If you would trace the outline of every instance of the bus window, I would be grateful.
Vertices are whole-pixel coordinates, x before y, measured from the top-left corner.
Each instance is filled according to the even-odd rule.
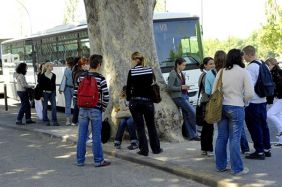
[[[89,58],[90,56],[90,43],[88,38],[86,39],[81,39],[80,42],[80,54],[78,54],[82,57]]]
[[[13,43],[11,47],[11,51],[13,56],[14,54],[14,59],[12,59],[16,62],[23,62],[25,61],[24,56],[25,53],[24,48],[24,42],[22,41],[18,41],[20,42]]]
[[[60,42],[58,44],[58,60],[64,60],[68,57],[72,56],[76,56],[77,54],[78,45],[77,44],[77,40],[70,40],[72,41],[68,41]]]
[[[188,65],[191,64],[198,64],[201,60],[199,53],[200,48],[199,48],[201,40],[198,40],[197,33],[197,27],[199,19],[186,19],[164,20],[154,21],[154,31],[156,46],[158,57],[159,62],[163,73],[169,71],[174,65],[174,60],[178,57],[182,57],[186,59]],[[192,67],[186,67],[189,69],[197,68],[197,65]]]

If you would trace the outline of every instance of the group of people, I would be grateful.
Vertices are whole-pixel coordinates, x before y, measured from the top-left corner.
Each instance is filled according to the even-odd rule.
[[[249,169],[244,167],[240,152],[240,148],[246,159],[254,159],[263,160],[267,157],[271,157],[271,148],[269,130],[267,121],[271,121],[277,127],[279,142],[274,146],[282,146],[282,139],[281,135],[282,121],[281,93],[282,85],[282,70],[279,68],[277,60],[270,58],[264,62],[258,59],[256,55],[256,49],[250,45],[241,49],[231,49],[227,54],[221,50],[216,52],[214,58],[210,57],[204,58],[202,65],[202,73],[199,79],[199,86],[202,95],[200,103],[204,106],[208,103],[210,95],[217,89],[217,83],[221,81],[222,84],[221,89],[223,96],[221,120],[217,124],[218,133],[215,144],[215,157],[217,171],[222,172],[231,169],[233,174],[240,175],[248,173]],[[254,88],[258,80],[261,63],[266,63],[272,75],[275,88],[274,94],[272,97],[276,98],[273,104],[267,112],[267,103],[266,97],[260,97]],[[214,129],[213,124],[208,124],[204,120],[202,124],[197,124],[202,126],[201,141],[201,145],[202,155],[213,155],[213,133]],[[251,136],[254,146],[255,151],[251,154],[247,141],[244,128],[244,120]],[[227,145],[229,141],[229,155],[227,155]],[[245,67],[244,60],[249,64]]]
[[[276,84],[274,105],[267,111],[265,97],[259,97],[254,90],[254,86],[258,78],[260,64],[265,63],[257,59],[255,47],[247,45],[243,50],[237,49],[231,49],[227,54],[221,50],[216,52],[214,57],[205,57],[201,66],[202,73],[199,79],[200,101],[201,105],[205,105],[215,90],[218,81],[222,82],[221,90],[223,94],[222,113],[221,119],[217,124],[218,134],[215,145],[215,157],[217,170],[221,172],[231,169],[233,174],[239,175],[248,173],[248,169],[243,164],[240,154],[240,146],[243,153],[249,153],[244,156],[248,159],[264,159],[271,156],[271,149],[269,132],[267,120],[271,121],[277,126],[279,141],[278,146],[282,146],[281,92],[282,73],[275,59],[270,58],[266,62],[273,76],[274,83]],[[100,55],[93,55],[89,58],[66,58],[67,66],[59,89],[59,93],[65,93],[65,105],[66,125],[78,124],[77,161],[77,166],[83,166],[85,161],[86,143],[89,132],[87,124],[91,123],[94,161],[96,167],[108,166],[111,162],[104,160],[101,141],[102,113],[107,107],[109,100],[109,93],[105,77],[99,71],[104,58]],[[139,148],[138,154],[148,157],[149,149],[145,129],[145,124],[148,132],[150,146],[153,154],[158,154],[162,152],[155,124],[154,114],[155,110],[152,98],[152,85],[155,76],[152,68],[146,65],[146,58],[139,52],[134,52],[131,56],[133,68],[129,70],[126,85],[122,89],[117,110],[117,117],[120,121],[114,143],[115,149],[120,149],[125,128],[127,125],[130,137],[130,144],[127,148],[131,150]],[[176,58],[174,68],[170,73],[168,79],[167,90],[177,107],[182,110],[183,126],[190,141],[201,141],[202,155],[213,156],[213,142],[214,124],[209,124],[205,121],[201,124],[197,124],[195,110],[189,102],[188,92],[190,87],[186,85],[184,73],[186,62],[184,58]],[[47,113],[47,102],[50,101],[52,110],[52,125],[59,125],[57,121],[55,96],[56,96],[55,75],[52,71],[52,64],[47,61],[41,68],[38,77],[38,85],[41,91],[40,98],[43,102],[43,121],[50,125]],[[77,107],[77,92],[80,82],[86,76],[91,76],[96,79],[99,92],[99,100],[97,106],[92,108]],[[26,91],[30,87],[26,82],[24,76],[28,67],[22,62],[17,68],[17,93],[21,100],[21,105],[16,124],[23,124],[22,119],[25,113],[27,123],[35,123],[31,119],[30,108]],[[250,154],[244,128],[244,120],[254,143],[255,152]],[[71,107],[72,97],[74,107],[72,121],[71,117]],[[202,126],[201,137],[197,131],[197,125]],[[229,141],[230,156],[227,155],[227,145]],[[250,64],[245,68],[244,60]],[[230,160],[229,166],[228,156]]]

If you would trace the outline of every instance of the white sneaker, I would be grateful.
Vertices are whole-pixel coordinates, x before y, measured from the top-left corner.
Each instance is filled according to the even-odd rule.
[[[78,126],[78,124],[76,123],[71,123],[71,126]]]
[[[87,144],[91,144],[92,143],[92,139],[88,139],[86,142]]]
[[[233,175],[239,176],[244,175],[250,172],[249,171],[249,170],[246,166],[243,170]]]
[[[71,124],[71,122],[70,117],[66,117],[66,121],[65,125],[68,126],[72,125]]]
[[[215,156],[214,155],[214,153],[209,151],[208,150],[206,155],[209,157]]]

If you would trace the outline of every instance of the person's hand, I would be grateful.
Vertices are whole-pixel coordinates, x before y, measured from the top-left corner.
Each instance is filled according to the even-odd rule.
[[[188,90],[189,88],[189,86],[185,85],[181,85],[181,90]]]
[[[44,98],[42,97],[39,98],[41,99],[39,100],[44,101]]]

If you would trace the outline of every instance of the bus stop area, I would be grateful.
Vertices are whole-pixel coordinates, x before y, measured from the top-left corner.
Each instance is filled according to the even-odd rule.
[[[121,150],[116,150],[113,145],[113,140],[110,141],[102,146],[105,154],[105,158],[112,156],[120,158],[125,160],[152,167],[186,178],[195,180],[196,181],[209,186],[224,186],[228,187],[245,186],[281,186],[281,165],[282,151],[281,147],[272,147],[272,157],[261,160],[253,160],[243,159],[244,165],[249,168],[250,171],[247,175],[237,176],[232,175],[230,171],[222,172],[216,172],[214,157],[201,156],[200,142],[194,141],[186,141],[178,143],[174,143],[161,141],[161,146],[165,152],[157,155],[150,153],[148,157],[141,156],[136,154],[137,150],[130,151],[126,148],[129,142],[125,141],[123,142]],[[32,108],[32,118],[38,123],[21,126],[15,124],[17,114],[19,106],[19,102],[11,99],[8,100],[8,111],[5,110],[4,99],[0,99],[0,127],[5,128],[10,128],[26,132],[31,131],[43,134],[52,138],[57,138],[63,141],[71,144],[75,144],[77,140],[77,126],[64,126],[64,113],[58,111],[58,120],[61,126],[46,126],[38,120],[36,118],[35,110]],[[92,156],[87,158],[86,165],[92,165]],[[215,129],[215,139],[216,137],[216,127]],[[87,153],[91,153],[90,148]],[[250,146],[252,149],[252,145],[250,142]],[[113,166],[116,162],[112,162]],[[88,146],[92,146],[89,143]],[[77,167],[74,164],[73,167]]]

